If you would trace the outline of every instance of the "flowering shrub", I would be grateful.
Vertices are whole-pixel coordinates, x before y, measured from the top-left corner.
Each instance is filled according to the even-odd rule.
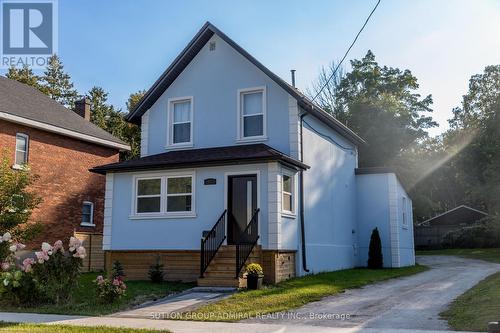
[[[102,303],[111,303],[120,298],[125,294],[126,290],[126,285],[123,281],[122,277],[117,277],[112,280],[105,278],[101,275],[94,281],[97,287],[96,291],[98,299]]]
[[[19,264],[20,258],[16,255],[17,251],[24,249],[24,245],[18,243],[9,245],[10,254],[5,261],[1,263],[2,272],[0,275],[0,297],[8,300],[13,303],[22,304],[33,304],[42,302],[59,304],[67,302],[71,296],[71,292],[76,288],[79,274],[79,270],[82,264],[82,259],[86,256],[86,252],[80,240],[71,236],[69,244],[69,251],[65,252],[62,241],[56,241],[53,246],[46,242],[42,243],[41,250],[34,253],[36,258],[26,258]],[[3,240],[5,243],[5,236]]]

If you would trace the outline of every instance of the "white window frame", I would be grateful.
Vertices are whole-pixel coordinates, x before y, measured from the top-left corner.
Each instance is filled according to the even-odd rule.
[[[89,201],[83,201],[82,206],[82,219],[81,226],[95,227],[94,220],[93,221],[94,215],[94,203]],[[89,205],[90,207],[90,221],[89,223],[85,222],[83,222],[83,206],[86,206],[84,205]]]
[[[184,172],[173,172],[165,173],[145,174],[135,175],[133,178],[133,185],[131,211],[129,218],[132,219],[150,219],[187,218],[196,217],[196,176],[194,171],[186,171]],[[137,213],[137,200],[138,180],[161,179],[160,204],[160,212],[144,213]],[[172,178],[181,178],[184,177],[191,177],[191,211],[167,212],[167,201],[168,197],[174,196],[189,195],[189,193],[180,194],[167,194],[167,179]],[[150,195],[154,197],[158,195]]]
[[[284,169],[281,175],[281,191],[280,189],[281,197],[281,213],[285,216],[296,217],[296,208],[295,210],[296,205],[295,198],[296,198],[295,193],[296,195],[295,183],[296,185],[295,178],[295,174],[292,173],[285,170]],[[283,201],[284,195],[285,193],[290,195],[291,197],[292,210],[290,211],[284,209]],[[284,189],[284,176],[288,176],[290,178],[291,184],[291,191],[293,192],[285,192]]]
[[[260,86],[251,88],[239,89],[237,92],[237,142],[243,142],[262,141],[267,140],[267,97],[266,86]],[[242,96],[246,94],[257,93],[262,92],[262,104],[263,126],[263,134],[258,136],[244,137],[244,121],[243,104],[243,100]]]
[[[408,218],[407,209],[408,205],[407,203],[407,199],[404,195],[402,198],[402,226],[403,228],[407,228],[408,226]]]
[[[164,181],[161,176],[153,176],[149,177],[136,177],[134,180],[134,215],[141,216],[145,216],[161,214],[163,210],[163,199],[164,185]],[[154,198],[156,197],[160,197],[160,212],[145,212],[141,213],[137,212],[138,206],[138,200],[141,198]],[[155,180],[160,179],[160,194],[142,195],[138,195],[138,190],[139,186],[138,185],[139,181],[144,180]]]
[[[184,97],[180,97],[172,98],[168,99],[167,124],[168,128],[167,133],[167,141],[166,148],[169,149],[181,148],[192,147],[193,145],[194,110],[194,96],[186,96]],[[187,102],[188,100],[190,103],[190,142],[175,143],[173,142],[174,136],[174,104],[178,103]]]
[[[22,167],[22,163],[18,163],[17,158],[17,151],[18,153],[17,145],[17,141],[18,137],[24,138],[26,141],[26,151],[22,152],[25,154],[26,158],[26,164],[28,163],[29,159],[29,137],[27,134],[21,133],[16,133],[15,141],[14,158],[14,163],[13,168],[17,169],[21,169]]]

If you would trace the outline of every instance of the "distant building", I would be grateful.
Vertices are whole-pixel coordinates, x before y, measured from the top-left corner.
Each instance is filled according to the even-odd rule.
[[[487,213],[464,205],[461,205],[436,216],[420,223],[415,228],[415,246],[418,248],[432,248],[440,246],[444,236],[450,232],[468,226],[475,224],[488,215]]]

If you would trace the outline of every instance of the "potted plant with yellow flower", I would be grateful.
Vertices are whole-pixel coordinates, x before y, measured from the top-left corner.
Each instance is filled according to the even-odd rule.
[[[260,288],[262,285],[262,281],[264,276],[262,267],[258,264],[256,263],[252,263],[246,266],[247,280],[247,289],[255,290]]]

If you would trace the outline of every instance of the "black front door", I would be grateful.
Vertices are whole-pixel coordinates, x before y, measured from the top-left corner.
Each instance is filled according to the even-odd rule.
[[[239,236],[245,229],[257,208],[257,175],[239,175],[237,176],[228,176],[228,224],[227,226],[228,244],[234,244],[238,241]]]

